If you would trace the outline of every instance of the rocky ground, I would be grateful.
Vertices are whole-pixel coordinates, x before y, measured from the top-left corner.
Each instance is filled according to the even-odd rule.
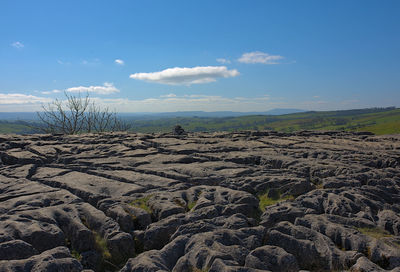
[[[227,271],[231,272],[260,271],[400,271],[400,136],[375,136],[364,133],[355,134],[338,132],[321,133],[303,132],[292,134],[265,132],[241,132],[237,133],[202,133],[183,135],[164,134],[160,135],[113,133],[108,134],[70,136],[56,135],[0,136],[0,271],[192,271]]]

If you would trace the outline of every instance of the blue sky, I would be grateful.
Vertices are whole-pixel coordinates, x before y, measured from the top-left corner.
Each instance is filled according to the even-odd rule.
[[[42,1],[2,0],[0,4],[0,111],[34,111],[40,109],[40,105],[56,98],[62,98],[64,93],[88,92],[96,102],[122,112],[157,112],[189,110],[217,111],[221,110],[244,111],[263,111],[275,108],[297,108],[309,110],[328,110],[373,107],[400,106],[400,1],[395,0],[279,1],[255,0],[183,1]]]

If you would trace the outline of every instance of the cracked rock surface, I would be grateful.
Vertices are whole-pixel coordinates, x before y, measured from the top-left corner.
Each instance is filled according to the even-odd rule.
[[[368,133],[322,132],[278,133],[245,131],[233,133],[138,134],[116,133],[73,135],[0,135],[0,272],[11,271],[172,271],[176,272],[217,271],[237,272],[266,271],[400,271],[400,135],[375,136]]]

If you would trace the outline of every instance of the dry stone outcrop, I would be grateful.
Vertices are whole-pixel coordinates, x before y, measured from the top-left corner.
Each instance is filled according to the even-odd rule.
[[[310,132],[286,133],[249,131],[229,133],[184,133],[175,129],[172,133],[162,134],[109,133],[76,135],[0,135],[0,271],[122,271],[126,272],[153,271],[193,272],[198,271],[254,272],[263,271],[400,271],[400,135],[376,136],[366,133],[328,132]]]

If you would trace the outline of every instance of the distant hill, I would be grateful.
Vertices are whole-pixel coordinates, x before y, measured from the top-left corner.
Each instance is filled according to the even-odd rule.
[[[356,131],[368,131],[377,134],[389,134],[400,133],[400,109],[392,107],[388,108],[381,108],[359,109],[339,111],[313,111],[305,112],[300,110],[290,109],[277,109],[268,114],[266,112],[254,114],[233,112],[182,112],[150,114],[120,114],[119,116],[125,121],[131,124],[131,130],[135,132],[143,132],[147,133],[158,132],[170,132],[175,125],[180,124],[187,131],[195,132],[204,131],[212,132],[217,131],[264,130],[272,130],[286,132],[290,132],[302,130],[333,130]],[[30,113],[31,119],[22,120],[22,115],[15,113],[0,113],[0,133],[37,133],[38,131],[31,127],[36,122],[38,122],[31,116],[35,114]],[[296,113],[272,115],[281,112],[287,113],[291,111],[301,111]]]
[[[12,120],[10,121],[17,120],[38,120],[38,118],[36,112],[0,112],[0,120]]]
[[[263,112],[245,112],[223,111],[208,112],[202,111],[180,111],[174,112],[152,113],[120,113],[117,115],[124,117],[130,117],[136,119],[153,119],[165,118],[188,117],[209,117],[213,118],[224,117],[233,117],[253,115],[278,115],[296,113],[302,112],[306,112],[305,110],[297,109],[282,109],[278,108]]]
[[[186,130],[194,132],[201,131],[228,131],[251,130],[272,130],[286,132],[290,132],[302,130],[332,130],[355,131],[369,131],[378,134],[385,134],[400,133],[400,110],[390,106],[390,108],[381,108],[361,109],[338,111],[304,112],[280,115],[251,115],[231,117],[221,117],[217,118],[211,117],[182,117],[166,118],[155,120],[136,120],[132,122],[133,127],[132,130],[139,132],[169,132],[174,125],[179,124]]]
[[[152,113],[118,113],[118,116],[125,118],[138,119],[158,119],[163,118],[186,117],[232,117],[252,115],[278,115],[305,112],[305,110],[297,109],[282,109],[278,108],[263,112],[244,112],[222,111],[209,112],[201,111],[180,111],[174,112]],[[34,112],[0,112],[0,120],[38,120],[37,114]]]

